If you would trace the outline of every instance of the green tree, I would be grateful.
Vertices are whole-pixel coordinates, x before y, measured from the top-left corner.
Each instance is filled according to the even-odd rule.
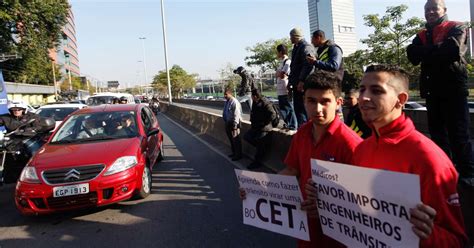
[[[417,17],[410,18],[404,21],[403,15],[408,8],[406,5],[387,7],[385,14],[381,17],[377,14],[372,14],[364,16],[365,25],[374,29],[373,33],[366,38],[360,41],[367,46],[367,50],[359,50],[344,59],[345,67],[355,80],[360,80],[363,73],[363,66],[376,63],[381,64],[390,64],[397,65],[406,70],[410,75],[411,81],[418,82],[419,68],[412,65],[408,60],[406,54],[406,48],[419,30],[423,27],[424,21]]]
[[[38,0],[33,0],[29,1],[0,1],[0,53],[13,54],[18,54],[21,58],[4,62],[0,65],[4,72],[4,76],[7,81],[11,81],[27,83],[47,84],[53,82],[51,58],[49,58],[49,49],[55,48],[61,39],[61,30],[67,21],[68,12],[70,7],[67,0],[50,0],[46,1]]]
[[[173,97],[180,97],[183,93],[187,89],[195,87],[197,74],[189,74],[182,68],[178,65],[173,65],[169,72],[170,76],[170,79],[172,94]],[[152,85],[155,89],[160,90],[167,89],[167,77],[166,70],[162,70],[156,75],[155,75],[153,80]]]
[[[220,80],[223,84],[224,89],[228,87],[229,88],[234,89],[234,93],[235,95],[235,90],[238,84],[239,85],[241,79],[239,75],[233,73],[233,72],[236,68],[235,66],[228,62],[224,67],[218,70],[219,76],[220,76]]]
[[[83,90],[87,90],[87,84],[83,84],[81,79],[80,77],[72,76],[71,77],[71,81],[73,90],[77,90],[79,89]],[[68,91],[70,88],[69,80],[67,76],[63,79],[65,80],[60,84],[60,87],[61,91]]]
[[[413,17],[403,22],[403,14],[409,7],[405,5],[400,5],[398,6],[387,7],[385,15],[381,17],[377,14],[373,14],[364,16],[365,24],[366,26],[374,28],[374,33],[370,34],[368,38],[362,40],[362,43],[366,44],[369,49],[368,57],[370,61],[378,63],[394,64],[400,66],[405,66],[409,64],[406,55],[406,47],[416,33],[422,28],[424,21],[417,17]]]
[[[258,43],[252,47],[247,47],[246,50],[252,54],[246,57],[245,59],[247,66],[258,66],[262,73],[269,69],[276,70],[278,66],[278,60],[276,54],[276,47],[280,44],[284,44],[288,49],[290,55],[292,47],[291,42],[288,38],[276,39],[278,40],[271,39],[261,43]]]

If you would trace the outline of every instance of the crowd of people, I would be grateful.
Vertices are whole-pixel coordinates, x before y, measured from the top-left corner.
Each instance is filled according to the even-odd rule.
[[[403,69],[390,65],[371,65],[367,67],[358,89],[346,92],[344,98],[340,88],[343,75],[343,51],[338,45],[325,37],[324,31],[318,30],[312,34],[311,43],[305,42],[302,29],[295,28],[290,31],[290,39],[293,45],[291,57],[287,56],[288,50],[283,44],[277,46],[276,53],[281,62],[276,72],[278,102],[285,129],[298,131],[292,136],[292,141],[284,162],[286,166],[279,174],[297,176],[301,187],[304,201],[300,207],[308,212],[311,242],[299,240],[299,247],[344,247],[338,242],[322,234],[316,206],[317,191],[311,178],[311,158],[391,171],[415,174],[420,177],[421,203],[410,212],[410,221],[413,225],[413,231],[420,239],[420,247],[471,247],[474,236],[474,163],[469,131],[470,123],[469,117],[466,61],[464,57],[467,49],[466,27],[461,23],[448,20],[446,6],[443,0],[427,0],[424,6],[426,22],[425,28],[417,34],[407,51],[409,61],[415,65],[421,65],[420,84],[420,94],[426,101],[430,139],[417,131],[412,121],[403,112],[404,104],[409,100],[409,78]],[[247,168],[254,169],[262,166],[262,158],[271,139],[272,120],[277,114],[260,92],[252,87],[243,66],[236,70],[242,77],[242,83],[246,88],[239,91],[241,95],[249,95],[252,100],[250,117],[251,127],[243,138],[256,147],[255,159]],[[227,89],[225,95],[227,100],[223,115],[228,135],[232,145],[232,160],[242,159],[240,132],[242,108],[239,101],[233,96],[231,90]],[[349,111],[343,123],[337,115],[343,104],[343,98]],[[245,200],[245,192],[241,190],[241,197]]]

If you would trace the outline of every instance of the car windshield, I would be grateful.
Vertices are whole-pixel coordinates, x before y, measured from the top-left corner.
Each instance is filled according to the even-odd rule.
[[[66,108],[62,107],[64,108],[40,108],[36,113],[42,117],[52,118],[56,121],[63,121],[67,116],[79,108],[76,107],[72,108]]]
[[[74,115],[69,118],[55,134],[51,141],[52,144],[57,143],[80,143],[114,139],[129,138],[138,136],[138,131],[136,123],[136,116],[134,111],[125,111],[123,112],[105,112],[91,113],[79,115]]]

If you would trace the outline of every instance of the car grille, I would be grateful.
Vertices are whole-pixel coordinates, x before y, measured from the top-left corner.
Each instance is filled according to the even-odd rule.
[[[98,197],[96,192],[89,192],[91,193],[80,195],[61,197],[51,197],[47,199],[48,205],[50,209],[76,208],[95,206],[97,202]]]
[[[44,180],[49,184],[59,184],[80,182],[87,181],[93,179],[99,175],[105,167],[104,165],[100,164],[101,165],[96,165],[82,166],[50,170],[47,170],[42,173]]]

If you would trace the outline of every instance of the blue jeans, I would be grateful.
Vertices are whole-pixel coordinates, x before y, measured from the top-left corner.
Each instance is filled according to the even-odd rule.
[[[288,99],[288,95],[279,95],[278,98],[279,103],[279,107],[281,114],[282,118],[288,127],[288,128],[293,130],[297,128],[297,121],[294,109],[292,104]]]

